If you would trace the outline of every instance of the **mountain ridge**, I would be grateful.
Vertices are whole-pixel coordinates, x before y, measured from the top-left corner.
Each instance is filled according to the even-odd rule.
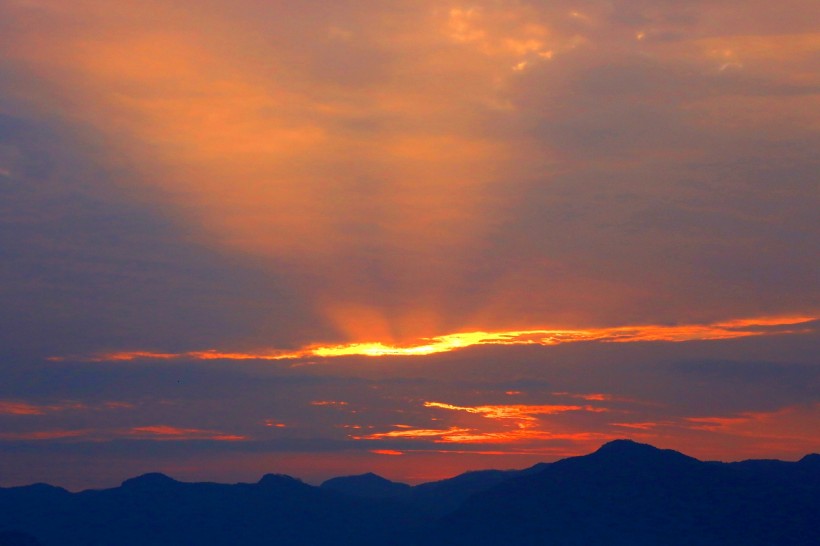
[[[756,460],[728,463],[698,460],[681,453],[627,440],[606,443],[593,453],[519,470],[489,470],[469,472],[443,480],[410,486],[371,473],[333,478],[316,487],[284,474],[266,474],[256,483],[221,484],[181,482],[158,472],[127,479],[119,487],[73,493],[46,484],[0,489],[0,533],[24,533],[46,546],[79,546],[83,544],[117,544],[121,546],[182,546],[195,543],[214,546],[279,544],[296,546],[351,545],[442,546],[605,544],[610,546],[650,544],[781,545],[805,546],[820,544],[820,529],[815,516],[820,500],[820,455],[810,454],[795,462]]]

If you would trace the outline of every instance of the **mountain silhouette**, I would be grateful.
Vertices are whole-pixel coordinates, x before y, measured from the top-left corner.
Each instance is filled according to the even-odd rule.
[[[522,470],[485,470],[468,472],[448,479],[421,484],[412,488],[404,498],[405,501],[410,503],[431,516],[440,516],[452,512],[471,496],[490,489],[513,478],[527,475],[541,471],[548,464],[540,463],[530,468]]]
[[[161,473],[148,473],[125,481],[121,484],[121,488],[134,491],[160,491],[174,486],[175,485],[181,483]]]
[[[222,484],[181,482],[155,472],[127,480],[115,488],[74,493],[44,484],[0,489],[0,546],[190,546],[261,546],[388,545],[397,546],[582,545],[815,546],[820,543],[820,455],[808,455],[797,462],[757,460],[732,463],[704,462],[673,451],[624,440],[607,443],[594,453],[520,470],[471,472],[448,479],[412,487],[371,474],[333,478],[316,487],[286,475],[266,474],[256,483]]]
[[[539,463],[533,467],[522,470],[486,470],[472,471],[447,479],[425,483],[412,487],[406,484],[391,481],[372,473],[368,473],[360,475],[332,478],[322,483],[321,488],[350,496],[374,499],[393,499],[412,506],[429,516],[439,516],[453,511],[470,496],[476,493],[487,490],[514,477],[530,474],[539,471],[545,467],[547,463]]]
[[[354,496],[377,499],[382,498],[396,498],[401,497],[410,491],[411,487],[403,483],[393,482],[373,473],[367,473],[359,475],[333,478],[322,483],[320,487],[325,490],[334,491]]]
[[[817,516],[820,499],[817,469],[805,469],[809,464],[766,461],[728,464],[699,461],[677,452],[621,440],[607,444],[592,454],[558,461],[536,474],[510,480],[488,491],[472,496],[455,512],[438,523],[434,536],[444,544],[481,546],[494,544],[539,545],[689,545],[820,545],[820,523]]]

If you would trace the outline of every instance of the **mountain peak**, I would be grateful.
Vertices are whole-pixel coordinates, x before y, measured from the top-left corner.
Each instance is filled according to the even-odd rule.
[[[659,449],[651,445],[639,443],[629,439],[616,439],[602,445],[595,453],[633,453],[659,451]]]
[[[46,483],[38,482],[33,484],[24,486],[17,486],[16,489],[26,489],[30,491],[44,492],[55,491],[63,492],[67,492],[64,488],[48,484]]]
[[[799,460],[799,463],[803,464],[807,464],[816,465],[820,466],[820,454],[815,453],[811,453],[806,455]]]
[[[368,472],[363,474],[331,478],[322,483],[322,486],[329,485],[342,481],[364,483],[395,483],[387,479],[372,472]]]
[[[410,486],[404,483],[394,482],[370,472],[364,474],[332,478],[322,483],[321,488],[359,497],[379,498],[392,497],[397,496],[409,490]]]
[[[289,475],[268,473],[266,474],[259,480],[258,485],[264,486],[299,485],[306,485],[302,481]]]
[[[162,473],[154,472],[135,477],[122,482],[121,487],[133,489],[155,489],[164,488],[179,483],[177,481]]]
[[[696,462],[698,460],[671,449],[660,449],[648,444],[639,443],[629,439],[618,439],[607,443],[603,445],[596,451],[590,455],[590,457],[610,459],[621,461],[626,460],[638,462],[661,461]]]

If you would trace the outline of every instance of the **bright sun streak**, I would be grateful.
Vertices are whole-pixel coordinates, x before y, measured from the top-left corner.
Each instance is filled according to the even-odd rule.
[[[420,339],[415,344],[389,345],[379,342],[353,343],[334,345],[313,345],[294,351],[271,350],[256,352],[225,352],[213,349],[178,353],[165,353],[146,351],[127,351],[101,354],[79,360],[92,361],[175,360],[179,359],[200,360],[292,360],[311,357],[328,358],[351,356],[379,357],[386,356],[419,356],[446,352],[478,345],[537,345],[546,346],[585,341],[610,342],[614,343],[658,341],[667,342],[679,342],[701,340],[718,340],[767,335],[808,333],[815,330],[810,322],[816,321],[818,317],[806,316],[775,316],[733,320],[708,324],[627,326],[592,329],[543,329],[489,332],[482,331],[450,334]],[[51,357],[53,361],[73,360],[68,357]]]

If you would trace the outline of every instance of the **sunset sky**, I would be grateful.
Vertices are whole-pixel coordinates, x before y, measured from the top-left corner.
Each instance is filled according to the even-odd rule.
[[[479,468],[517,468],[591,451],[610,439],[631,438],[705,459],[796,458],[820,448],[820,3],[815,0],[481,0],[451,4],[438,0],[0,0],[0,487],[44,481],[74,489],[113,486],[136,474],[159,470],[181,480],[256,481],[266,472],[287,473],[315,483],[332,476],[371,471],[415,484]]]

